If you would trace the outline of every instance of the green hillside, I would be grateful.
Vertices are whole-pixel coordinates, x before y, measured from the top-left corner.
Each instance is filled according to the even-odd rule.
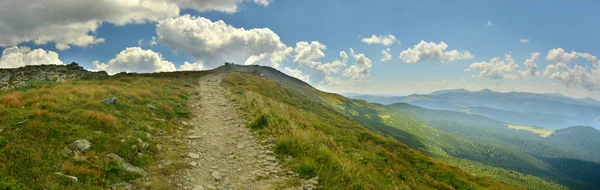
[[[323,181],[324,189],[403,189],[407,188],[428,189],[504,189],[513,187],[500,184],[487,177],[479,177],[468,174],[457,168],[434,160],[422,154],[391,138],[384,137],[370,131],[365,128],[351,118],[310,97],[303,95],[300,91],[282,85],[254,74],[233,73],[224,78],[224,84],[232,90],[232,98],[242,104],[241,108],[248,119],[250,126],[261,134],[276,137],[276,150],[279,155],[288,159],[284,164],[300,172],[303,177],[319,176]],[[312,91],[316,97],[342,98],[341,96],[325,93],[312,89],[303,89],[304,92]]]

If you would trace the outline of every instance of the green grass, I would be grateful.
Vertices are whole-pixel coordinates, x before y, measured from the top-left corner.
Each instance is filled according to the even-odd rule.
[[[350,117],[337,111],[321,103],[324,99],[316,99],[303,94],[313,90],[307,89],[299,90],[286,87],[275,82],[255,75],[239,73],[232,73],[224,77],[223,84],[231,90],[232,99],[241,105],[241,111],[247,119],[248,126],[264,137],[271,136],[275,137],[275,152],[284,160],[284,165],[298,173],[304,178],[319,176],[324,189],[511,189],[516,187],[501,184],[488,177],[481,177],[470,175],[455,167],[434,160],[414,150],[392,138],[382,136],[365,128]],[[346,107],[342,101],[330,101],[342,106]],[[318,97],[327,98],[332,98],[324,93]],[[379,118],[377,114],[369,118]]]
[[[157,155],[156,142],[153,138],[148,138],[147,133],[153,135],[160,131],[169,134],[175,126],[169,121],[190,116],[186,106],[188,94],[183,86],[185,80],[173,78],[158,78],[122,76],[103,80],[69,81],[62,83],[34,83],[24,88],[0,91],[0,158],[0,189],[101,189],[116,183],[139,178],[136,174],[123,171],[105,156],[109,153],[116,153],[132,164],[143,168],[154,163]],[[71,143],[79,139],[87,139],[92,143],[92,147],[76,159],[62,151],[65,146],[71,149]],[[53,173],[60,172],[78,177],[78,183],[74,184]],[[107,105],[100,103],[102,99],[113,96],[119,98],[115,104]],[[150,148],[142,149],[138,139],[150,144]],[[146,104],[157,106],[157,110],[149,109]]]

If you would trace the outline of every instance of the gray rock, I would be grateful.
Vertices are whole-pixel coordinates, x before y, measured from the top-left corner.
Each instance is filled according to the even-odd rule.
[[[60,172],[57,172],[54,174],[65,178],[68,179],[74,183],[77,183],[78,182],[78,178],[74,176],[66,175]]]
[[[200,158],[200,155],[195,153],[191,153],[190,151],[189,156],[191,158],[196,159]]]
[[[84,139],[79,139],[81,140],[77,140],[72,143],[72,147],[76,150],[82,152],[90,148],[92,144],[88,140]]]
[[[2,89],[9,86],[10,85],[6,82],[0,82],[0,89]]]
[[[145,106],[148,108],[153,110],[157,110],[158,108],[153,105],[149,103]]]
[[[107,104],[112,104],[116,103],[117,99],[116,97],[111,97],[109,98],[104,99],[100,102],[102,103]]]
[[[62,151],[68,154],[68,155],[72,155],[75,153],[73,151],[66,147],[64,147]]]
[[[141,175],[147,175],[147,172],[141,168],[135,166],[127,162],[126,161],[126,160],[117,155],[113,153],[111,153],[106,156],[108,157],[112,160],[118,163],[123,170]]]
[[[198,167],[198,163],[196,162],[190,162],[189,164],[192,166],[196,167],[197,165]]]
[[[1,81],[4,82],[8,82],[10,80],[11,76],[11,75],[7,73],[8,74],[6,74],[0,78]]]
[[[217,171],[213,171],[211,174],[211,176],[212,176],[218,181],[219,181],[223,178],[223,174],[221,174],[221,173]]]
[[[141,146],[143,148],[141,149],[147,150],[149,147],[149,143],[145,142],[143,142]]]

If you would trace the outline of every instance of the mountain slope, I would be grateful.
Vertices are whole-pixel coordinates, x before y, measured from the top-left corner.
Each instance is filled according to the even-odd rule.
[[[299,171],[303,177],[319,176],[325,189],[389,189],[410,187],[419,189],[426,188],[456,189],[473,188],[511,188],[484,177],[477,177],[467,174],[459,169],[433,160],[392,139],[383,137],[366,129],[351,118],[321,103],[326,98],[334,99],[343,97],[318,91],[307,86],[294,86],[305,89],[300,90],[296,88],[285,86],[254,74],[232,73],[224,79],[224,84],[232,90],[233,99],[241,103],[241,110],[246,113],[251,127],[260,133],[273,136],[277,139],[275,143],[276,152],[289,158],[284,164]],[[260,74],[269,76],[273,71],[264,71]],[[313,96],[306,96],[302,93],[313,93]]]

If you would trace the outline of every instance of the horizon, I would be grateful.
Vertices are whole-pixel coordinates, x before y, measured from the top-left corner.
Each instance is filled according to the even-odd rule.
[[[7,24],[0,26],[0,68],[9,68],[27,65],[79,63],[88,70],[104,70],[111,74],[125,71],[142,73],[168,71],[212,69],[227,61],[243,65],[257,64],[271,67],[304,81],[321,90],[340,94],[349,93],[397,95],[425,94],[441,90],[464,88],[473,91],[488,89],[500,92],[558,93],[576,99],[589,98],[600,100],[600,60],[596,57],[600,52],[595,46],[600,40],[593,32],[598,30],[595,18],[600,16],[594,8],[599,3],[587,0],[577,4],[566,4],[553,0],[542,4],[516,1],[460,3],[450,7],[443,1],[414,2],[386,0],[366,3],[358,1],[315,1],[245,0],[219,1],[219,3],[154,1],[150,3],[98,2],[92,6],[91,2],[65,3],[61,0],[38,2],[38,6],[27,6],[14,0],[0,2],[0,22]],[[312,10],[313,15],[299,10]],[[328,19],[321,19],[319,15],[328,15]],[[412,15],[422,15],[418,20]],[[115,9],[109,13],[103,9]],[[68,15],[77,15],[76,20]]]

